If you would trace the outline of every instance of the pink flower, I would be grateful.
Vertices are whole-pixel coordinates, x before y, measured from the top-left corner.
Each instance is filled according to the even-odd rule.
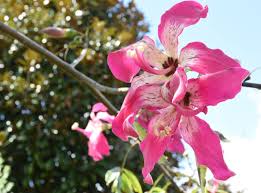
[[[108,142],[106,138],[102,132],[105,125],[106,124],[111,124],[114,118],[114,116],[108,114],[107,111],[107,107],[105,106],[101,103],[96,103],[93,107],[90,115],[90,119],[85,129],[79,128],[78,123],[74,123],[71,130],[75,130],[79,132],[85,136],[89,139],[88,144],[88,155],[92,157],[94,161],[97,161],[102,160],[104,155],[109,155],[109,146]]]
[[[198,113],[202,112],[207,113],[207,106],[211,105],[213,106],[223,101],[234,98],[237,93],[239,93],[243,81],[249,74],[247,70],[240,68],[231,68],[215,73],[203,75],[198,78],[194,78],[187,81],[183,68],[178,68],[172,80],[168,82],[165,89],[161,88],[161,98],[162,102],[169,102],[168,106],[158,110],[158,114],[151,118],[150,122],[148,124],[148,135],[141,144],[141,148],[144,158],[144,163],[143,174],[145,178],[145,181],[150,182],[151,178],[149,174],[157,162],[170,145],[170,140],[176,137],[176,148],[175,152],[182,152],[182,146],[179,138],[181,138],[192,147],[194,151],[199,164],[207,166],[212,172],[215,178],[221,180],[225,180],[235,174],[229,170],[224,161],[220,141],[216,133],[212,131],[209,125],[204,121],[196,116]],[[182,90],[180,87],[180,81],[186,83],[182,86]],[[156,102],[160,104],[160,96]],[[153,86],[155,91],[159,86]],[[169,92],[166,93],[167,88]]]
[[[202,7],[199,3],[192,1],[184,1],[174,6],[164,14],[161,18],[161,22],[158,28],[158,32],[159,38],[165,49],[165,52],[160,51],[162,50],[157,49],[153,40],[146,36],[138,42],[120,50],[110,53],[108,57],[108,64],[112,72],[116,78],[125,82],[130,82],[133,78],[139,71],[141,69],[149,73],[162,76],[169,76],[174,73],[178,65],[184,63],[188,58],[183,56],[181,53],[181,60],[178,59],[178,52],[177,54],[178,46],[178,37],[182,32],[184,28],[196,23],[202,18],[207,17],[208,7]]]
[[[240,67],[239,63],[235,60],[225,55],[222,51],[217,49],[215,50],[207,48],[203,43],[195,42],[189,44],[183,48],[178,57],[178,38],[184,28],[197,23],[202,18],[207,17],[208,7],[204,7],[195,1],[185,1],[175,5],[161,16],[161,22],[158,28],[158,36],[165,50],[164,52],[156,48],[154,41],[146,36],[141,40],[129,46],[113,52],[108,55],[108,64],[111,71],[116,78],[125,82],[137,82],[134,77],[141,69],[146,72],[139,77],[139,84],[135,87],[148,83],[155,83],[164,82],[170,79],[175,72],[178,66],[186,67],[201,74],[206,74],[215,72],[232,67]]]
[[[144,85],[137,88],[133,95],[127,95],[121,110],[114,120],[112,125],[112,129],[115,134],[123,140],[127,140],[129,136],[136,137],[138,136],[132,124],[136,121],[140,122],[142,126],[147,129],[147,135],[140,145],[141,150],[144,158],[144,167],[142,171],[145,182],[152,183],[152,179],[150,173],[153,169],[155,165],[166,150],[174,152],[183,152],[184,148],[180,140],[181,138],[191,146],[195,153],[199,164],[207,166],[212,172],[216,179],[225,180],[234,175],[225,164],[219,138],[206,122],[195,116],[201,112],[207,112],[207,106],[211,105],[215,105],[223,101],[234,98],[236,94],[240,91],[242,82],[248,76],[248,71],[241,68],[231,68],[215,73],[203,75],[198,78],[194,78],[187,81],[184,69],[178,68],[172,80],[166,83],[165,88],[157,84]],[[184,86],[180,89],[179,81],[185,82]]]
[[[112,131],[120,138],[126,141],[130,137],[139,137],[132,124],[136,121],[140,123],[147,131],[147,135],[140,145],[141,150],[144,158],[144,165],[142,172],[145,182],[152,183],[152,179],[150,173],[158,161],[165,151],[181,152],[185,151],[181,141],[181,138],[193,148],[199,164],[207,166],[212,172],[216,179],[225,180],[235,174],[228,169],[224,161],[219,138],[206,122],[196,116],[201,112],[207,113],[207,106],[214,106],[223,101],[234,98],[241,88],[243,80],[248,76],[249,72],[241,67],[237,60],[235,60],[226,55],[220,50],[215,50],[207,48],[203,43],[197,42],[190,43],[182,49],[178,57],[177,49],[178,41],[178,37],[185,27],[196,23],[201,18],[205,18],[207,14],[208,8],[202,6],[198,3],[194,1],[185,1],[175,5],[161,17],[161,22],[158,29],[159,38],[166,51],[162,52],[155,47],[155,43],[149,37],[145,37],[140,41],[118,51],[112,52],[108,57],[108,64],[115,77],[125,82],[131,82],[131,87],[124,101],[119,113],[115,118],[112,124]],[[199,73],[200,77],[187,80],[185,69],[189,69]],[[141,68],[145,73],[137,75]]]

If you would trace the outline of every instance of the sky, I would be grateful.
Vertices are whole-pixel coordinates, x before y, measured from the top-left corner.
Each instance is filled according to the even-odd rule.
[[[200,41],[204,43],[209,47],[213,49],[218,48],[222,50],[231,57],[239,60],[242,66],[246,68],[250,71],[254,71],[251,77],[253,82],[261,82],[261,62],[259,58],[261,55],[261,11],[260,13],[261,4],[261,0],[250,0],[246,1],[242,0],[206,0],[202,1],[197,1],[204,5],[208,5],[209,9],[207,18],[192,26],[185,29],[179,40],[179,50],[189,42]],[[210,108],[208,114],[204,117],[213,129],[222,132],[231,142],[223,144],[224,155],[228,165],[237,175],[226,182],[231,184],[233,190],[245,190],[245,193],[260,193],[259,181],[261,170],[261,157],[260,153],[261,141],[261,91],[248,88],[243,88],[236,98],[232,100],[224,102],[215,107]],[[137,6],[145,15],[145,19],[150,25],[150,31],[148,35],[158,42],[157,30],[161,15],[168,9],[176,3],[181,1],[173,0],[136,0]]]

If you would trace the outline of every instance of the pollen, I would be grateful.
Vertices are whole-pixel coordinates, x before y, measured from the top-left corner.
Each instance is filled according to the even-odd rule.
[[[127,56],[129,57],[133,57],[131,58],[136,57],[136,53],[134,49],[132,50],[128,50],[127,52]]]
[[[168,126],[165,127],[160,129],[155,129],[154,132],[155,135],[161,137],[165,137],[169,135],[170,135],[171,131],[171,128]]]

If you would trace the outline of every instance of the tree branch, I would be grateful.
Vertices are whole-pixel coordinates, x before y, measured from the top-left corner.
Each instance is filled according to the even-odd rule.
[[[23,34],[11,28],[7,25],[3,23],[0,20],[0,29],[3,33],[8,35],[13,38],[16,39],[29,48],[41,54],[46,57],[49,61],[54,63],[58,66],[68,75],[72,77],[80,82],[89,88],[97,99],[102,102],[109,108],[110,112],[116,114],[117,110],[110,102],[101,92],[104,92],[112,94],[117,94],[126,92],[126,89],[111,88],[111,87],[104,86],[95,81],[82,73],[73,68],[72,66],[55,55]]]
[[[255,88],[259,90],[261,90],[261,84],[256,83],[244,82],[242,84],[243,87]]]
[[[73,75],[75,79],[76,78],[80,79],[84,84],[88,86],[90,85],[94,87],[100,91],[103,92],[111,94],[117,94],[126,93],[128,89],[127,87],[119,88],[114,88],[102,85],[99,83],[80,72],[73,68],[74,64],[75,66],[75,61],[72,66],[68,63],[64,61],[40,45],[23,34],[13,29],[0,21],[0,31],[1,31],[7,34],[11,37],[20,41],[21,43],[35,51],[45,56],[46,56],[47,59],[56,64],[65,72],[69,75]]]
[[[84,48],[81,52],[79,57],[72,62],[71,65],[71,66],[75,68],[84,58],[87,53],[88,49],[87,51],[87,48]]]

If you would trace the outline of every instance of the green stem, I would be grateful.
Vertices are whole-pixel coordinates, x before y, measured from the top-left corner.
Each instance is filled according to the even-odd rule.
[[[135,143],[131,145],[125,154],[121,167],[122,170],[124,167],[125,167],[127,159],[129,154],[133,148],[134,147],[136,147],[134,146],[138,144],[136,141]]]

